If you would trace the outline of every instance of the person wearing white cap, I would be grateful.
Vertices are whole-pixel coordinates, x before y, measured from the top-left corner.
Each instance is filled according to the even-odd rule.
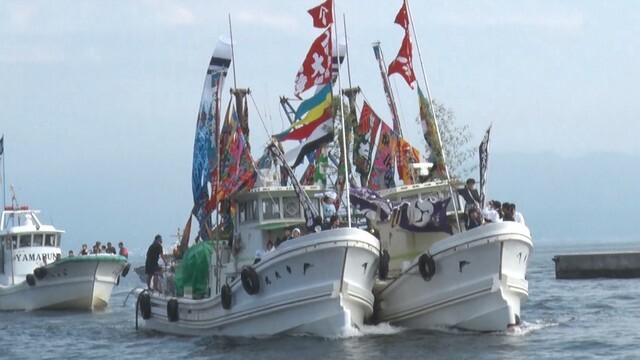
[[[337,198],[337,194],[333,191],[326,191],[322,199],[324,218],[327,219],[336,214],[336,209],[335,202]]]

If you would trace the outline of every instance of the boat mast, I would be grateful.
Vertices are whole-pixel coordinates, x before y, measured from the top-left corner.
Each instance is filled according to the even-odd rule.
[[[410,21],[413,34],[415,41],[422,72],[426,88],[428,102],[433,115],[436,132],[438,138],[438,142],[442,144],[440,131],[439,128],[437,116],[434,108],[428,81],[420,48],[419,41],[416,33],[411,11],[408,0],[404,0],[406,4],[408,14]],[[441,144],[441,154],[445,171],[445,173],[451,197],[453,201],[455,215],[457,227],[459,232],[461,231],[460,223],[458,213],[458,203],[455,198],[448,167],[446,160],[446,156],[443,148]]]
[[[383,55],[381,47],[380,42],[376,42],[372,44],[375,56],[378,63],[383,84],[383,88],[386,96],[387,103],[390,109],[391,114],[394,127],[394,131],[401,137],[403,137],[401,124],[400,124],[398,111],[390,84],[385,61]]]
[[[345,150],[342,155],[344,164],[345,178],[346,201],[345,203],[347,214],[347,222],[351,228],[351,220],[350,201],[349,197],[350,191],[350,185],[347,179],[349,175],[347,165],[348,157]],[[341,97],[339,103],[340,108],[342,123],[341,130],[342,142],[346,144],[346,136],[345,127],[346,121],[344,113],[344,108],[343,103]],[[338,46],[338,40],[337,31],[337,27],[334,20],[333,28],[334,27],[335,44]],[[338,88],[342,90],[341,79],[341,73],[342,72],[338,71]],[[332,2],[332,13],[335,14],[335,2]],[[345,35],[346,38],[346,32]]]
[[[4,136],[3,134],[1,138],[0,136],[0,161],[2,161],[2,176],[1,180],[3,185],[3,210],[6,205],[6,191],[5,193],[6,187],[5,171],[4,150]]]

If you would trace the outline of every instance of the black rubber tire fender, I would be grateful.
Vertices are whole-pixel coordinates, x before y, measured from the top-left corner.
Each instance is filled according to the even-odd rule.
[[[422,277],[425,281],[429,281],[435,274],[436,270],[435,263],[432,257],[427,254],[428,253],[423,253],[420,257],[418,261],[418,268]]]
[[[253,267],[249,266],[245,266],[242,270],[241,275],[242,284],[246,292],[250,295],[254,295],[258,293],[260,289],[260,281],[257,273]]]
[[[221,291],[221,302],[223,309],[228,310],[231,308],[232,296],[232,294],[231,289],[229,285],[226,284],[222,286]]]

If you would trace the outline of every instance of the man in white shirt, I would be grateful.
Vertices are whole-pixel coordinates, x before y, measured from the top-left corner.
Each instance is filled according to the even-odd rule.
[[[516,210],[516,205],[512,203],[511,205],[512,205],[514,212],[514,220],[519,223],[526,226],[524,218],[522,214]]]

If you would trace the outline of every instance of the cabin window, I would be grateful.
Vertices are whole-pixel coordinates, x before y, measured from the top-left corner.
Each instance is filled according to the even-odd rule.
[[[44,245],[47,246],[54,247],[59,247],[56,234],[45,234],[45,241]]]
[[[24,247],[30,247],[31,245],[31,235],[21,235],[23,236],[19,236],[19,243],[21,248]]]
[[[257,214],[256,216],[257,210],[257,202],[256,200],[252,200],[248,202],[247,203],[247,221],[254,221],[258,219]]]
[[[301,207],[299,199],[296,197],[283,197],[283,201],[284,215],[285,218],[301,218]]]
[[[270,198],[262,200],[262,207],[263,219],[267,220],[272,219],[280,219],[280,207],[279,198]]]
[[[33,237],[33,246],[43,246],[43,234],[34,234]]]
[[[239,212],[238,210],[239,216],[239,220],[241,224],[247,220],[247,204],[244,202],[243,202],[239,204]]]
[[[18,241],[17,240],[17,236],[15,235],[11,237],[12,244],[12,248],[15,249],[17,248]]]

